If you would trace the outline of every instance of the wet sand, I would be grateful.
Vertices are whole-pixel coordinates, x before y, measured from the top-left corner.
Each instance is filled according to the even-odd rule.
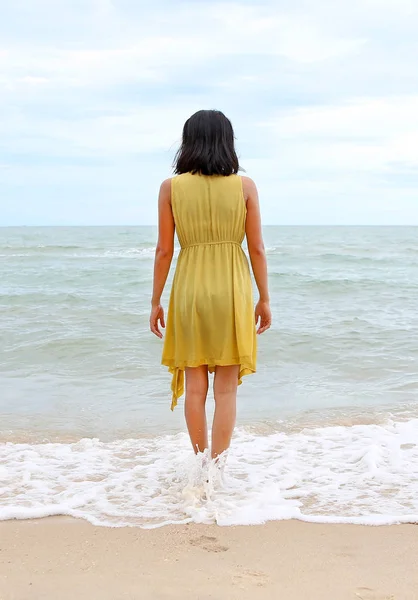
[[[319,525],[295,521],[273,522],[258,526],[223,527],[198,525],[169,526],[152,530],[133,528],[112,529],[92,526],[86,522],[64,517],[0,522],[0,600],[178,600],[256,600],[260,599],[289,600],[416,600],[418,596],[418,528],[414,525],[371,527],[348,525]]]

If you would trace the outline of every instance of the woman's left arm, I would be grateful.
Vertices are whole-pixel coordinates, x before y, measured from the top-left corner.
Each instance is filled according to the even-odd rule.
[[[160,188],[158,204],[159,219],[158,240],[155,254],[152,305],[150,319],[150,329],[157,337],[162,338],[162,334],[159,328],[159,322],[163,329],[165,326],[163,307],[161,305],[161,298],[170,268],[174,250],[174,235],[175,227],[171,204],[171,179],[167,179],[162,184]]]

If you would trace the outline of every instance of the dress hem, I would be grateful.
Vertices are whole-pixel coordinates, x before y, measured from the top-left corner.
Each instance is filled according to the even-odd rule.
[[[210,373],[214,372],[216,366],[225,366],[240,365],[240,369],[238,379],[238,385],[242,385],[242,379],[244,376],[252,374],[256,372],[256,367],[250,363],[254,362],[250,360],[243,360],[248,357],[244,357],[240,359],[218,360],[207,360],[203,359],[198,361],[191,361],[183,362],[180,364],[175,364],[174,359],[163,359],[161,364],[168,367],[169,372],[173,375],[172,379],[171,388],[172,394],[171,411],[174,411],[174,409],[178,403],[178,399],[184,394],[184,372],[186,368],[195,368],[200,366],[207,365]]]

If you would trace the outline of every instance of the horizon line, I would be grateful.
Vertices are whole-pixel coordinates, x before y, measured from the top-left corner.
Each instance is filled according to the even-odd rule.
[[[158,228],[158,224],[148,224],[142,225],[138,224],[114,225],[87,224],[67,225],[0,225],[0,229],[23,228]],[[331,224],[285,224],[262,224],[262,228],[275,227],[351,227],[349,228],[358,227],[418,227],[418,224],[357,224],[353,223],[349,224],[343,224],[339,223]]]

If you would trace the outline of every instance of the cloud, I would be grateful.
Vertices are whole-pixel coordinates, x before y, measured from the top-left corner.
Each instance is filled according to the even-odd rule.
[[[62,47],[39,40],[28,46],[26,40],[0,52],[0,69],[3,74],[2,81],[8,85],[46,79],[57,86],[92,86],[154,80],[167,81],[172,78],[172,71],[181,73],[184,68],[196,68],[196,75],[204,80],[206,63],[223,57],[244,58],[248,55],[263,57],[281,57],[290,61],[305,63],[313,63],[358,52],[366,40],[353,38],[337,38],[307,20],[292,16],[276,15],[276,10],[236,4],[220,3],[203,4],[199,3],[180,5],[169,11],[169,18],[163,18],[150,12],[151,27],[144,27],[144,20],[138,19],[135,26],[124,16],[115,12],[112,5],[104,3],[106,20],[103,24],[104,31],[114,31],[115,22],[125,33],[119,37],[109,36],[108,46],[104,46],[103,35],[95,34],[87,45],[86,40],[80,40],[75,47]],[[93,2],[97,8],[101,3]],[[191,21],[194,27],[187,26]]]
[[[285,113],[272,120],[267,121],[264,126],[276,132],[276,139],[280,141],[281,146],[286,145],[286,151],[280,158],[294,164],[297,155],[304,168],[313,168],[330,172],[355,170],[368,173],[385,172],[401,166],[418,167],[418,93],[416,96],[379,98],[363,98],[352,100],[341,105],[300,108]]]
[[[110,222],[140,214],[143,222],[155,222],[153,199],[160,180],[170,174],[170,166],[184,120],[199,107],[215,107],[224,110],[234,121],[242,165],[258,181],[268,222],[387,222],[390,204],[399,208],[399,218],[418,223],[418,209],[411,200],[416,190],[418,126],[417,118],[418,74],[416,69],[418,10],[413,0],[356,0],[339,2],[298,0],[222,2],[170,2],[158,0],[149,7],[131,0],[77,0],[61,3],[45,0],[0,2],[0,164],[8,166],[0,171],[2,223],[52,223],[65,218],[69,223]],[[68,199],[68,206],[58,205],[52,200],[57,194]],[[85,210],[69,200],[72,194],[83,199]],[[30,197],[37,197],[37,210],[28,207]],[[135,202],[145,202],[138,213]],[[105,199],[106,211],[99,209]]]

